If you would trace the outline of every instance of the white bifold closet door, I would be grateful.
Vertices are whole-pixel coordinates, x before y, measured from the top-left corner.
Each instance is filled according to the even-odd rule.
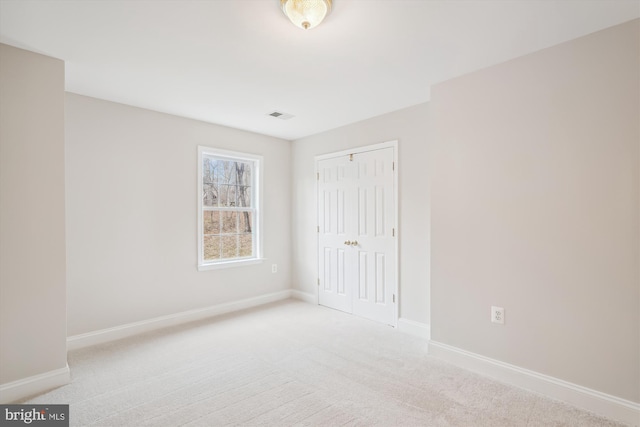
[[[391,325],[396,323],[395,293],[397,263],[395,245],[395,205],[394,182],[396,178],[393,147],[323,159],[318,161],[318,232],[319,304]]]

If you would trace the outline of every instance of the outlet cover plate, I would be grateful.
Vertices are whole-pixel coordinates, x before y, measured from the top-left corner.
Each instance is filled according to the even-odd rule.
[[[504,324],[505,318],[505,313],[504,308],[495,306],[491,306],[491,322],[494,323],[500,324]]]

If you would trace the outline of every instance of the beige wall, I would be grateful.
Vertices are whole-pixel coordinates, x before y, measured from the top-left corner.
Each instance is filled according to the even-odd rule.
[[[399,253],[400,281],[400,317],[429,325],[429,202],[426,187],[426,168],[429,110],[427,104],[423,104],[294,141],[292,150],[293,213],[293,288],[316,295],[317,271],[317,257],[315,156],[361,146],[394,140],[398,140],[399,167],[399,205],[400,249]]]
[[[64,368],[66,364],[65,238],[64,159],[64,65],[62,61],[5,45],[0,45],[0,237],[0,356],[0,385],[28,377]]]
[[[639,20],[608,29],[434,86],[431,105],[435,130],[431,167],[432,190],[432,334],[433,340],[640,403],[640,195]],[[506,323],[503,327],[489,322],[491,304],[506,309]]]
[[[260,135],[72,94],[66,94],[67,223],[68,259],[68,308],[69,336],[162,316],[290,289],[290,142]],[[208,271],[197,272],[196,181],[197,145],[203,145],[264,155],[264,256],[268,259],[262,264]],[[278,263],[278,273],[271,274],[271,263]]]

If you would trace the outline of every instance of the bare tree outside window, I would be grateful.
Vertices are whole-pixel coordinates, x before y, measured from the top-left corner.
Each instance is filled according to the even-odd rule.
[[[202,161],[202,220],[204,261],[211,261],[250,257],[254,256],[254,218],[255,208],[252,197],[254,168],[252,162],[241,160],[203,156]]]

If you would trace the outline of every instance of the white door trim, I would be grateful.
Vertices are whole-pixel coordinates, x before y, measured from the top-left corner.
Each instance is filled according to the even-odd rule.
[[[315,156],[315,173],[317,178],[319,173],[319,161],[339,157],[351,154],[355,154],[389,148],[393,148],[394,176],[394,198],[393,205],[395,219],[394,220],[395,235],[394,246],[394,251],[396,267],[395,272],[395,286],[394,293],[395,297],[394,316],[394,323],[393,328],[398,326],[400,298],[399,291],[400,270],[399,249],[400,232],[399,209],[399,196],[398,192],[399,184],[399,172],[398,139],[365,146],[361,146],[339,151]],[[315,211],[316,213],[316,224],[319,231],[318,202],[319,181],[316,179]],[[320,277],[318,260],[320,259],[318,251],[319,243],[319,237],[316,232],[316,267],[317,277]],[[317,285],[315,294],[316,298],[316,304],[319,305],[319,290]],[[319,286],[319,278],[317,284]]]
[[[344,150],[315,156],[316,172],[318,172],[317,165],[318,167],[318,161],[327,159],[331,158],[344,156],[350,154],[354,154],[371,151],[392,147],[394,148],[394,159],[397,167],[397,153],[398,141],[396,140],[389,141],[365,146],[355,147],[351,149]]]

